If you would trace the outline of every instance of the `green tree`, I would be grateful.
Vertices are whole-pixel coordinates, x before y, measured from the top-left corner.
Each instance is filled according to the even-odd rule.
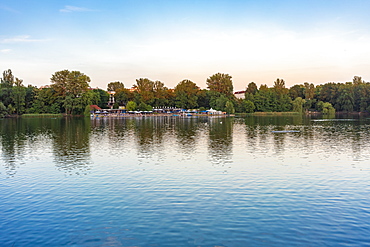
[[[341,106],[338,100],[339,94],[339,90],[340,84],[339,84],[331,82],[325,84],[320,87],[320,94],[318,98],[319,101],[327,102],[331,103],[333,107],[337,110],[341,110]]]
[[[14,112],[17,114],[22,114],[24,111],[26,93],[26,89],[23,85],[23,80],[19,79],[15,77],[10,69],[3,71],[3,75],[1,79],[0,77],[0,101],[2,101],[5,106],[7,106],[12,105],[12,106],[15,110]]]
[[[277,105],[276,98],[276,94],[270,89],[262,85],[261,85],[259,90],[253,97],[253,102],[256,108],[256,111],[265,112],[271,112],[275,111],[275,106]]]
[[[338,92],[339,94],[337,101],[338,102],[340,106],[340,110],[346,111],[349,112],[353,111],[354,107],[354,97],[353,84],[351,82],[344,84],[340,84]]]
[[[8,114],[12,114],[15,113],[16,110],[10,103],[7,108],[7,110]]]
[[[31,113],[29,112],[32,107],[34,102],[35,102],[36,98],[37,90],[38,90],[35,86],[29,85],[28,86],[26,89],[25,102],[25,109],[27,113]]]
[[[41,88],[43,89],[39,89],[35,90],[36,96],[35,94],[35,99],[33,103],[31,108],[27,111],[30,113],[52,113],[56,114],[62,112],[63,106],[62,108],[63,103],[60,98],[55,96],[56,92],[51,88]]]
[[[14,85],[12,89],[11,98],[12,96],[12,101],[14,102],[14,106],[16,110],[16,114],[18,115],[23,113],[24,111],[25,101],[26,93],[26,89],[23,85],[23,80],[16,78],[15,81]]]
[[[88,106],[90,110],[90,105],[92,105],[95,100],[95,105],[97,98],[96,100],[97,95],[94,91],[90,90],[88,90],[82,94],[78,101],[77,100],[78,105],[76,105],[74,112],[74,114],[80,114],[78,115],[84,114],[84,113],[85,110]]]
[[[89,117],[91,114],[91,110],[89,105],[86,105],[84,112],[84,116],[87,117]]]
[[[128,101],[130,101],[134,100],[134,93],[130,91],[131,90],[124,88],[122,88],[117,90],[114,96],[115,100],[115,102],[119,105],[126,105]]]
[[[273,111],[280,112],[284,112],[293,110],[292,109],[292,104],[291,99],[289,96],[289,91],[285,86],[285,81],[282,79],[277,78],[277,79],[274,83],[273,92],[271,92],[270,96],[274,97],[275,102],[275,106]]]
[[[109,93],[104,90],[100,89],[93,89],[93,92],[96,93],[95,100],[96,98],[95,104],[99,106],[101,108],[106,108],[109,100]]]
[[[137,110],[137,104],[133,101],[129,101],[126,106],[126,110],[129,111],[133,111]]]
[[[169,102],[167,97],[168,93],[168,89],[169,88],[165,87],[164,83],[163,83],[159,81],[155,81],[153,86],[154,100],[153,105],[157,107],[159,107],[166,106],[168,103]]]
[[[315,88],[314,84],[312,82],[311,84],[307,82],[305,82],[304,85],[304,95],[306,100],[310,100],[314,98]]]
[[[7,109],[5,105],[0,101],[0,117],[2,117],[6,116],[8,112],[7,113]]]
[[[11,100],[13,99],[12,94],[12,88],[14,84],[15,80],[15,78],[13,75],[11,70],[10,69],[3,71],[3,75],[1,79],[0,77],[0,100],[6,107],[14,102]]]
[[[195,83],[189,80],[183,80],[177,84],[174,91],[176,96],[176,106],[181,108],[188,109],[192,109],[198,106],[197,101],[198,98],[197,95],[199,88]]]
[[[119,81],[114,81],[116,82],[110,82],[107,86],[107,91],[116,91],[120,89],[124,89],[125,88],[123,83]]]
[[[74,71],[62,70],[64,71],[59,71],[52,75],[51,79],[52,87],[56,92],[56,96],[61,98],[63,105],[65,109],[65,113],[70,114],[76,114],[80,113],[84,110],[86,102],[82,102],[85,100],[82,97],[84,93],[86,93],[89,87],[90,78],[86,75],[78,71]]]
[[[228,100],[225,104],[225,112],[226,110],[227,114],[231,114],[235,113],[234,105],[233,105],[232,101]]]
[[[150,80],[147,78],[141,78],[136,80],[136,84],[133,86],[138,94],[139,98],[139,101],[141,101],[147,104],[152,104],[154,101],[154,82]]]
[[[226,102],[230,100],[223,94],[219,94],[218,98],[217,96],[216,98],[215,95],[211,97],[210,105],[211,107],[212,108],[219,111],[226,111],[225,106],[226,108]]]
[[[257,91],[258,93],[258,88],[256,84],[254,82],[250,82],[252,83],[249,83],[246,89],[246,93],[247,93],[254,95]]]
[[[243,104],[244,112],[249,113],[250,113],[254,112],[255,108],[256,108],[253,102],[249,100],[243,100]]]
[[[289,90],[289,95],[293,101],[295,99],[298,97],[302,98],[302,100],[305,96],[304,95],[304,86],[302,85],[296,85],[292,86]]]
[[[10,69],[3,71],[3,75],[1,79],[0,78],[1,86],[2,87],[11,87],[13,86],[15,81],[15,76],[14,78],[12,71]]]
[[[221,73],[218,73],[211,76],[207,79],[207,85],[209,89],[209,90],[219,92],[229,97],[233,97],[233,85],[232,78],[230,75]]]
[[[353,80],[353,84],[355,85],[359,85],[365,83],[360,76],[354,76]]]
[[[315,105],[317,106],[317,110],[321,112],[325,115],[331,115],[335,114],[335,108],[328,102],[324,102],[320,101]]]
[[[277,94],[287,94],[288,92],[288,91],[285,87],[285,81],[282,79],[277,78],[275,82],[274,80],[274,84],[273,88]]]
[[[362,112],[366,111],[370,103],[370,83],[367,83],[363,81],[361,77],[357,76],[356,75],[353,79],[353,86],[354,106],[354,111]]]
[[[298,97],[292,102],[293,108],[293,112],[303,113],[304,109],[303,106],[305,102],[305,100],[300,97]]]
[[[149,105],[148,105],[143,102],[141,102],[138,107],[139,111],[151,111],[154,109]]]
[[[210,107],[210,103],[212,95],[213,92],[206,89],[201,89],[203,90],[198,90],[197,95],[197,103],[199,107],[203,107],[205,109],[209,109]]]
[[[165,96],[168,103],[167,102],[167,106],[175,106],[176,104],[176,96],[174,90],[175,89],[170,89],[166,90],[166,96]]]
[[[256,108],[256,111],[267,112],[284,112],[292,110],[292,103],[290,98],[288,94],[288,89],[285,88],[285,83],[283,80],[277,79],[273,88],[268,88],[267,85],[262,84],[259,90],[253,97],[249,97],[248,100],[252,100]]]
[[[331,115],[335,114],[335,110],[333,106],[330,103],[326,102],[323,105],[323,112],[322,110],[323,114],[326,114]]]
[[[55,72],[50,79],[52,84],[51,88],[56,92],[56,96],[59,97],[61,97],[63,99],[66,97],[67,91],[69,87],[68,85],[70,84],[70,71],[68,70],[63,70],[61,71]]]

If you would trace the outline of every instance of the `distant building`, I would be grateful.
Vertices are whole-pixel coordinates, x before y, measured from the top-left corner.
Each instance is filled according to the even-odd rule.
[[[110,96],[109,95],[108,107],[112,109],[113,109],[113,106],[115,102],[114,94],[115,96],[115,91],[107,91]]]
[[[239,99],[245,99],[245,92],[247,91],[243,90],[245,91],[238,91],[234,92],[234,96]]]

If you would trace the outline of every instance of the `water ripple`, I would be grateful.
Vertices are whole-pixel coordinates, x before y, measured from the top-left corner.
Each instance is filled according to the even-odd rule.
[[[177,118],[115,119],[88,122],[79,120],[68,122],[56,121],[26,122],[16,126],[30,125],[35,131],[27,132],[22,128],[0,132],[0,195],[2,199],[0,205],[0,244],[6,246],[238,246],[367,246],[370,234],[369,167],[370,153],[370,126],[360,121],[312,121],[303,119],[266,117],[262,118],[224,118],[221,125],[219,119],[181,119]],[[296,133],[273,134],[271,130],[300,130]]]

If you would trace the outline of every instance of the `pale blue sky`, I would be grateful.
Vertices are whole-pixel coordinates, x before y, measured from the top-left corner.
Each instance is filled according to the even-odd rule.
[[[0,70],[11,69],[16,76],[23,79],[24,83],[38,86],[49,84],[49,79],[54,72],[65,69],[78,70],[91,77],[91,86],[105,88],[109,82],[118,80],[123,82],[126,87],[131,87],[137,78],[144,77],[164,82],[168,87],[173,87],[182,79],[190,79],[202,88],[206,88],[206,79],[211,75],[218,72],[231,74],[235,90],[242,90],[250,81],[271,86],[276,78],[283,78],[288,86],[306,82],[321,84],[331,81],[338,82],[351,81],[354,75],[362,76],[366,81],[370,81],[370,25],[368,15],[370,8],[370,1],[353,0],[349,1],[328,1],[322,0],[300,1],[242,1],[238,0],[218,1],[137,1],[90,1],[0,0]]]

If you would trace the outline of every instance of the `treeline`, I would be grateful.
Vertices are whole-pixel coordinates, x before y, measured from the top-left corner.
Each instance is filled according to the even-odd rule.
[[[51,78],[51,85],[40,88],[31,85],[23,86],[23,80],[14,77],[11,70],[5,70],[0,81],[0,116],[3,116],[15,114],[20,115],[25,113],[36,114],[50,113],[55,114],[63,113],[77,115],[82,115],[90,104],[95,104],[105,108],[109,98],[109,94],[105,91],[100,89],[94,89],[90,90],[89,82],[90,78],[84,74],[78,71],[71,71],[65,70],[56,72]]]
[[[124,105],[129,110],[149,110],[153,108],[174,107],[189,109],[207,109],[211,108],[229,113],[274,112],[299,112],[316,111],[328,114],[338,111],[355,112],[370,112],[370,83],[363,81],[361,77],[355,76],[352,82],[342,83],[328,83],[316,86],[310,83],[299,84],[286,89],[285,80],[277,79],[272,87],[263,84],[258,87],[253,81],[247,85],[244,99],[236,98],[233,93],[233,85],[232,78],[229,74],[218,73],[207,78],[207,89],[201,89],[193,82],[189,80],[181,80],[174,89],[169,89],[161,82],[143,78],[137,79],[132,88],[126,88],[124,84],[118,81],[108,83],[106,91],[101,89],[90,89],[90,77],[78,71],[63,70],[54,73],[51,77],[51,85],[39,88],[31,85],[24,86],[22,80],[14,76],[11,70],[5,70],[2,75],[0,86],[0,116],[16,114],[20,115],[26,113],[34,114],[51,113],[55,114],[62,113],[74,115],[88,114],[90,110],[90,105],[97,105],[102,108],[108,108],[108,101],[114,109]],[[110,96],[107,91],[114,91],[114,101],[110,101]]]

